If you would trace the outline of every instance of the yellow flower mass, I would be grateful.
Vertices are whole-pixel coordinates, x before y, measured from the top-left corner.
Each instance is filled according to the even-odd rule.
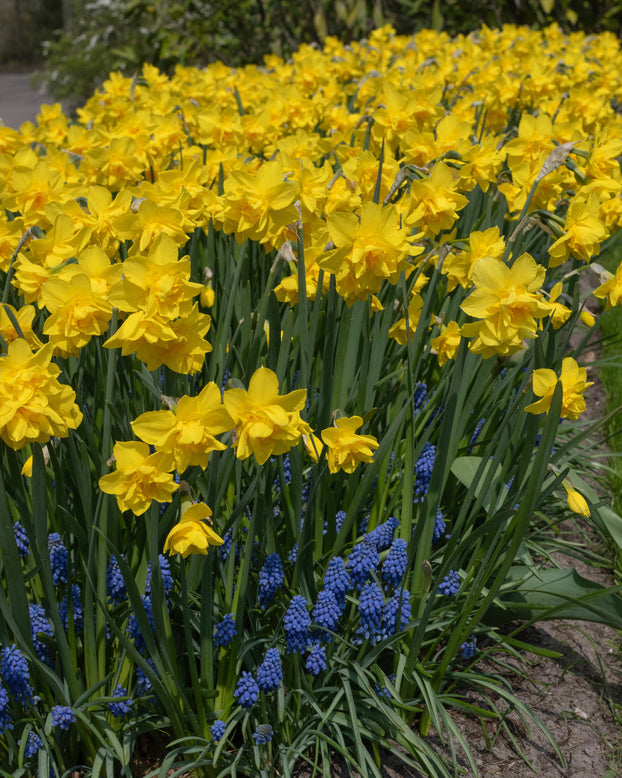
[[[573,275],[597,255],[604,241],[622,227],[622,119],[612,106],[622,101],[622,54],[615,38],[510,27],[452,39],[428,29],[404,38],[386,26],[347,47],[330,38],[321,52],[304,46],[287,62],[271,56],[264,67],[230,68],[218,62],[202,70],[180,67],[169,77],[146,65],[135,80],[114,73],[69,123],[59,105],[43,107],[37,119],[17,132],[0,127],[0,269],[11,297],[0,309],[0,438],[13,449],[67,435],[82,421],[74,389],[59,381],[61,364],[78,393],[82,364],[102,347],[137,357],[140,372],[178,373],[177,398],[159,411],[140,404],[132,428],[140,442],[115,444],[116,470],[101,479],[102,489],[116,495],[121,509],[144,513],[153,500],[168,501],[175,488],[171,469],[203,468],[231,444],[238,458],[262,464],[305,440],[314,459],[323,447],[300,415],[308,393],[303,388],[281,396],[276,374],[263,366],[252,374],[248,388],[220,389],[210,380],[227,367],[237,376],[301,348],[299,269],[303,255],[307,313],[336,292],[349,306],[354,328],[362,301],[373,316],[373,337],[390,337],[396,355],[413,339],[423,310],[420,351],[442,366],[454,359],[463,338],[475,356],[504,359],[533,348],[534,340],[573,321]],[[585,407],[586,371],[567,358],[559,375],[548,369],[534,371],[532,413],[547,412],[556,383],[563,382],[563,416],[576,419]],[[374,457],[376,438],[356,433],[363,420],[354,415],[321,432],[331,472],[351,471]],[[193,506],[170,534],[169,551],[206,553],[205,514]],[[269,331],[288,333],[281,344],[257,339],[253,331],[257,290],[266,276],[271,283]],[[609,307],[622,302],[622,265],[592,292]],[[249,264],[253,281],[229,307],[227,282]],[[213,248],[227,253],[229,276],[216,269]],[[250,240],[277,254],[262,266]],[[542,169],[559,148],[568,150],[564,162]],[[220,359],[226,342],[226,365],[211,363],[212,342]],[[256,346],[258,362],[246,363]]]

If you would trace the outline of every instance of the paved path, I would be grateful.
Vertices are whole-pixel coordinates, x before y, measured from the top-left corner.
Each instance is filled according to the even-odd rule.
[[[32,72],[0,72],[0,121],[17,130],[24,121],[34,121],[41,105],[45,103],[54,103],[53,97],[32,88],[30,84]]]

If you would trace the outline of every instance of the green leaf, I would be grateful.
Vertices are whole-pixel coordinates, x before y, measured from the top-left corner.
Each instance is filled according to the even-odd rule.
[[[611,508],[607,506],[599,506],[594,512],[598,515],[611,538],[615,542],[619,549],[622,549],[622,518]]]
[[[494,492],[500,481],[501,468],[497,465],[492,471],[493,460],[489,460],[485,465],[479,476],[474,493],[476,498],[480,498],[482,491],[484,495],[481,503],[487,511],[494,510],[499,498]],[[451,471],[468,489],[476,478],[483,458],[475,456],[456,457],[451,466]]]
[[[578,619],[606,624],[617,629],[622,629],[622,598],[620,594],[622,587],[605,587],[579,575],[575,569],[542,568],[533,573],[526,567],[516,566],[510,570],[504,586],[497,596],[503,607],[493,606],[489,609],[485,617],[486,623],[499,624],[519,619],[526,620]]]

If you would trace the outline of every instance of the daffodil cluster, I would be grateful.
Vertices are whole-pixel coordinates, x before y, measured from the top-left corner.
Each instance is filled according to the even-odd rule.
[[[145,64],[132,79],[113,72],[70,122],[59,105],[43,106],[35,123],[0,130],[0,427],[2,476],[16,545],[4,564],[9,525],[1,527],[4,575],[23,564],[27,589],[19,596],[12,580],[0,609],[33,606],[15,629],[39,650],[48,680],[52,663],[84,658],[75,685],[59,682],[42,695],[51,718],[39,732],[68,728],[75,700],[82,733],[91,710],[101,711],[95,754],[120,714],[166,697],[167,726],[182,742],[190,733],[228,754],[240,754],[239,731],[255,728],[255,750],[281,738],[277,721],[266,723],[263,696],[294,685],[306,669],[305,698],[315,705],[335,651],[343,668],[372,643],[378,660],[356,668],[367,709],[374,681],[388,683],[399,650],[404,712],[428,709],[412,696],[419,664],[436,685],[438,663],[474,645],[477,625],[458,615],[475,582],[502,598],[494,549],[512,548],[517,517],[536,515],[555,489],[566,488],[569,509],[587,519],[595,510],[558,468],[534,495],[524,485],[539,478],[532,462],[560,456],[553,407],[569,426],[587,407],[588,374],[569,345],[574,327],[594,324],[596,306],[622,303],[622,266],[608,271],[594,261],[622,224],[622,50],[615,36],[564,35],[555,25],[539,31],[507,26],[455,38],[427,29],[406,38],[386,26],[347,46],[329,37],[322,49],[302,45],[288,62],[268,56],[262,67],[178,66],[170,78]],[[8,729],[17,719],[0,684],[1,725]],[[97,707],[96,695],[105,676],[112,696]],[[330,690],[339,723],[351,716]],[[418,629],[416,652],[402,636]],[[530,511],[516,509],[529,491]],[[34,450],[43,445],[44,474]],[[59,619],[46,615],[58,599]],[[262,694],[262,716],[251,712]]]

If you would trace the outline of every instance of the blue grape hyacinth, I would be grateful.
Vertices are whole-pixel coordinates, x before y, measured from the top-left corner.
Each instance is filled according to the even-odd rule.
[[[366,582],[362,588],[359,597],[358,609],[360,618],[360,624],[357,630],[358,635],[375,643],[380,633],[383,607],[384,607],[384,597],[380,586],[374,582]]]
[[[214,637],[214,645],[217,647],[227,647],[233,638],[237,633],[235,622],[235,618],[233,612],[225,615],[221,621],[216,626]]]
[[[121,717],[129,714],[131,710],[132,700],[130,699],[122,699],[117,702],[112,702],[108,703],[108,707],[114,717]],[[112,692],[112,697],[124,698],[128,696],[128,692],[125,687],[118,685]]]
[[[427,385],[423,382],[418,382],[415,388],[413,399],[413,409],[415,416],[421,408],[426,404],[427,396]]]
[[[469,659],[473,657],[477,649],[477,641],[476,637],[472,636],[460,646],[460,654],[461,658],[465,659]]]
[[[421,502],[428,492],[435,459],[435,446],[426,441],[422,452],[415,466],[414,502]]]
[[[354,546],[349,556],[346,567],[356,587],[360,589],[363,585],[372,575],[379,563],[379,556],[377,548],[374,542],[366,535],[362,540]]]
[[[42,739],[35,731],[31,730],[28,734],[24,750],[24,758],[32,758],[36,755],[43,745]],[[18,741],[18,745],[21,745],[21,741]]]
[[[478,438],[480,432],[486,421],[486,418],[481,418],[476,425],[468,446],[468,453],[470,454]]]
[[[53,583],[56,587],[61,584],[67,583],[68,569],[68,551],[63,543],[59,533],[55,532],[49,534],[48,539],[48,547],[53,579]]]
[[[448,596],[454,595],[459,591],[460,582],[459,573],[454,570],[450,570],[449,574],[444,577],[438,588],[438,593]]]
[[[227,559],[230,552],[232,541],[233,536],[231,528],[224,533],[223,539],[223,544],[219,546],[218,551],[220,558],[223,562]]]
[[[287,653],[305,652],[309,641],[309,628],[311,624],[311,618],[308,612],[308,607],[306,599],[301,595],[295,595],[292,599],[288,608],[284,616],[284,628],[287,644]]]
[[[106,580],[106,591],[110,604],[119,604],[125,600],[127,595],[125,584],[118,561],[114,555],[110,557],[107,569]]]
[[[137,681],[136,692],[136,696],[144,696],[151,690],[152,684],[150,679],[139,665],[136,668],[136,677]],[[148,658],[147,663],[155,673],[155,665],[152,659]]]
[[[352,587],[352,582],[344,561],[342,557],[336,556],[329,561],[323,581],[325,589],[332,591],[338,602],[343,605],[346,594]]]
[[[259,666],[256,671],[257,683],[259,690],[265,693],[272,691],[278,688],[283,677],[283,674],[280,655],[277,648],[269,648],[266,652],[263,662]]]
[[[405,590],[399,590],[388,601],[383,609],[382,620],[382,637],[385,638],[394,634],[407,628],[411,615],[410,594]]]
[[[50,649],[47,644],[38,637],[41,634],[53,639],[53,630],[42,605],[31,603],[29,606],[29,613],[31,624],[33,647],[39,659],[49,665],[51,664],[51,656]]]
[[[408,554],[407,553],[407,542],[402,538],[398,538],[394,540],[382,566],[382,574],[385,587],[389,589],[397,587],[401,582],[406,570]]]
[[[346,517],[346,511],[342,510],[338,510],[336,514],[335,521],[336,519],[336,531],[338,534],[341,529],[343,522]]]
[[[261,724],[256,727],[255,731],[253,734],[253,738],[257,744],[265,744],[271,742],[273,734],[273,729],[271,725],[267,724]]]
[[[336,631],[337,625],[341,616],[343,607],[339,603],[333,591],[329,589],[323,589],[318,594],[317,600],[312,615],[313,621],[320,629],[315,630],[314,633],[319,639],[325,642],[331,642],[333,638],[332,633]]]
[[[446,524],[444,520],[442,512],[438,507],[433,532],[432,544],[436,544],[440,540],[446,529]]]
[[[29,543],[29,539],[24,528],[17,520],[13,525],[16,542],[20,558],[24,559],[26,557],[30,555]]]
[[[326,653],[326,648],[318,643],[312,644],[312,646],[306,660],[305,665],[305,670],[314,677],[316,677],[327,668]]]
[[[81,592],[80,587],[76,584],[71,584],[71,607],[74,630],[79,633],[83,628],[83,612],[81,602]],[[59,604],[59,613],[65,630],[68,630],[69,616],[68,594],[67,592]]]
[[[234,696],[242,708],[251,708],[257,702],[259,691],[258,685],[252,674],[246,671],[243,671],[234,691]]]
[[[281,559],[277,552],[268,555],[259,573],[259,583],[258,600],[262,609],[272,601],[277,590],[283,585],[284,575]]]
[[[0,686],[0,735],[4,735],[5,731],[13,729],[14,725],[13,724],[11,712],[9,706],[10,702],[9,695],[7,691],[1,683]]]
[[[15,644],[4,648],[0,652],[0,672],[10,695],[18,702],[24,705],[33,702],[33,690],[30,684],[30,674],[27,661],[17,646]]]
[[[174,586],[174,580],[171,571],[170,562],[168,558],[162,554],[158,555],[161,578],[166,599],[169,600],[169,596]],[[145,593],[151,596],[152,574],[151,563],[148,564]]]
[[[67,732],[77,719],[74,712],[70,706],[64,706],[58,705],[51,708],[52,726],[56,727]]]
[[[220,741],[224,735],[226,729],[226,725],[224,721],[218,719],[211,725],[210,730],[213,742],[217,742]]]
[[[131,639],[133,638],[137,649],[142,651],[146,646],[146,642],[135,614],[133,612],[128,620],[127,631]],[[147,594],[143,594],[141,598],[152,633],[155,631],[152,602],[151,597]]]
[[[386,521],[379,525],[368,533],[368,537],[375,545],[379,552],[387,549],[390,547],[394,537],[395,532],[399,525],[399,520],[394,517],[389,517]]]

